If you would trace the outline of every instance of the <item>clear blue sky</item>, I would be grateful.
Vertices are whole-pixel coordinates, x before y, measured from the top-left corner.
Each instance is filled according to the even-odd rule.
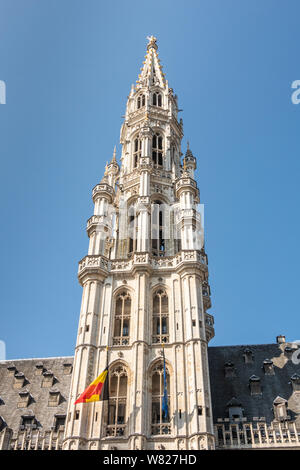
[[[299,322],[299,241],[300,107],[291,103],[291,83],[300,77],[299,45],[300,41],[300,1],[250,0],[145,1],[55,0],[0,0],[0,77],[7,85],[7,105],[0,105],[1,200],[1,315],[0,338],[6,342],[8,358],[72,355],[75,344],[82,290],[77,281],[77,263],[87,252],[86,220],[92,215],[91,189],[102,177],[105,163],[111,156],[115,143],[120,155],[119,132],[131,83],[135,82],[145,54],[147,35],[157,35],[160,57],[169,83],[178,95],[184,126],[183,151],[187,140],[198,159],[197,177],[205,210],[206,249],[209,257],[210,279],[216,336],[211,345],[273,343],[277,334],[285,334],[289,340],[300,339]]]

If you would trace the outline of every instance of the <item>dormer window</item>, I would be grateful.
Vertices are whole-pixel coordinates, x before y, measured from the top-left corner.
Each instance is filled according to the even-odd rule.
[[[11,365],[7,367],[8,372],[10,376],[16,375],[15,374],[17,371],[16,367],[13,365]]]
[[[49,371],[45,371],[43,374],[43,378],[41,386],[43,388],[52,387],[52,386],[54,382],[54,375],[53,373]]]
[[[297,349],[298,348],[294,349],[292,347],[288,346],[286,348],[285,346],[284,352],[285,356],[289,359],[291,359],[293,354]]]
[[[152,96],[152,102],[153,106],[156,106],[161,107],[162,105],[162,97],[160,93],[158,92],[154,92]]]
[[[63,373],[64,375],[68,375],[72,373],[72,363],[64,363],[63,366]]]
[[[236,371],[232,362],[226,362],[224,366],[225,377],[227,378],[232,377],[236,377]]]
[[[287,400],[283,399],[283,398],[279,396],[274,400],[273,405],[274,416],[276,420],[281,421],[288,419],[287,410],[287,404],[288,406]]]
[[[265,359],[263,363],[263,368],[265,375],[273,375],[275,374],[274,369],[273,361],[269,359]]]
[[[162,136],[158,133],[153,134],[152,143],[152,157],[153,165],[156,167],[162,167],[163,165],[163,140]]]
[[[300,377],[299,375],[295,373],[291,378],[292,388],[293,386],[293,391],[300,392]]]
[[[226,407],[228,410],[229,417],[230,421],[242,420],[243,416],[243,409],[241,403],[234,397],[227,403]]]
[[[23,415],[21,418],[20,430],[31,429],[36,429],[37,427],[37,421],[35,417],[36,416],[29,414],[31,415]]]
[[[261,384],[260,378],[254,375],[252,375],[249,380],[249,384],[251,395],[262,395]]]
[[[13,387],[15,389],[19,389],[23,387],[25,383],[25,377],[23,373],[22,372],[18,372],[20,373],[15,374],[15,377]]]
[[[66,415],[64,414],[56,414],[55,416],[54,431],[56,432],[64,430],[65,423],[66,417]]]
[[[137,109],[139,109],[144,106],[145,106],[145,95],[143,94],[141,95],[139,95],[137,99]]]
[[[280,335],[276,337],[276,341],[278,344],[282,344],[286,342],[286,337],[284,335]]]
[[[247,348],[244,350],[243,357],[246,364],[250,364],[254,362],[254,356],[252,351],[248,348]]]
[[[44,370],[43,364],[41,363],[37,363],[35,367],[35,375],[37,376],[42,375],[42,374]]]
[[[24,390],[24,391],[19,392],[19,398],[17,407],[20,408],[26,408],[30,403],[32,397],[28,390]]]
[[[53,389],[49,391],[49,393],[48,406],[53,407],[59,406],[61,398],[61,394],[59,390],[55,389]]]

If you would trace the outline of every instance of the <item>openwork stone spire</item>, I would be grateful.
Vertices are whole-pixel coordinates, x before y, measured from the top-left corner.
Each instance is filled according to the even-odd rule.
[[[158,52],[157,39],[153,36],[151,36],[146,38],[148,39],[147,52],[145,56],[145,60],[141,69],[141,73],[139,74],[136,87],[137,89],[143,86],[149,86],[156,85],[162,88],[166,86],[165,74],[163,73],[161,64],[158,56]]]

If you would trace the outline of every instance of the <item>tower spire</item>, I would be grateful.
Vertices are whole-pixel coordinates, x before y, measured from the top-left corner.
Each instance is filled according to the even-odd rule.
[[[116,162],[116,144],[114,147],[113,156],[111,162],[111,163]]]
[[[158,51],[157,38],[152,35],[147,37],[148,41],[147,47],[147,51],[145,56],[145,60],[141,69],[141,73],[139,74],[136,87],[139,88],[143,86],[147,86],[156,85],[165,88],[166,86],[165,74],[163,73],[159,58],[158,57]]]
[[[207,343],[213,336],[212,317],[205,312],[210,306],[207,260],[203,249],[201,219],[197,206],[200,201],[199,190],[193,176],[195,160],[189,148],[181,166],[183,128],[177,117],[178,110],[177,97],[164,79],[158,56],[156,37],[149,36],[146,57],[137,85],[129,95],[120,137],[121,151],[121,169],[116,160],[116,147],[105,171],[105,177],[93,190],[94,213],[88,221],[87,230],[90,239],[88,255],[80,262],[78,276],[83,288],[83,296],[77,340],[74,371],[63,448],[107,449],[112,439],[119,449],[129,448],[134,450],[161,447],[195,449],[214,447],[214,443],[207,356]],[[75,399],[102,369],[107,359],[106,345],[112,346],[109,353],[109,375],[106,380],[112,391],[105,404],[95,403],[93,408],[80,404],[74,405]],[[157,357],[159,344],[163,344],[163,358]],[[194,413],[202,408],[206,413]]]

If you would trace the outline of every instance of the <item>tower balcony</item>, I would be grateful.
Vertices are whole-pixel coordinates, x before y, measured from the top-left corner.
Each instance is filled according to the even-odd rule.
[[[93,215],[88,219],[87,223],[87,227],[86,229],[89,236],[93,232],[97,230],[97,231],[101,231],[106,232],[109,230],[109,224],[110,220],[108,216],[106,215]]]
[[[100,183],[93,188],[92,193],[92,198],[94,203],[97,197],[107,197],[111,202],[114,192],[114,191],[113,187],[108,184],[104,183]]]
[[[108,273],[130,273],[134,270],[143,268],[149,271],[160,272],[179,270],[186,267],[194,267],[207,273],[207,256],[198,250],[183,250],[175,255],[167,257],[155,257],[147,253],[135,253],[131,259],[117,259],[111,260],[101,255],[89,255],[85,257],[79,262],[78,273],[79,280],[85,273],[103,271],[108,275]],[[211,299],[203,294],[204,307],[209,308]]]
[[[199,190],[197,186],[197,184],[195,180],[189,176],[181,176],[177,181],[175,186],[175,190],[178,197],[179,197],[182,191],[188,189],[188,190],[193,192],[196,196],[199,195]]]
[[[178,226],[180,224],[182,227],[186,222],[186,224],[191,223],[195,224],[197,226],[201,226],[201,214],[195,209],[180,209],[176,211],[175,216],[176,217],[175,222]]]

